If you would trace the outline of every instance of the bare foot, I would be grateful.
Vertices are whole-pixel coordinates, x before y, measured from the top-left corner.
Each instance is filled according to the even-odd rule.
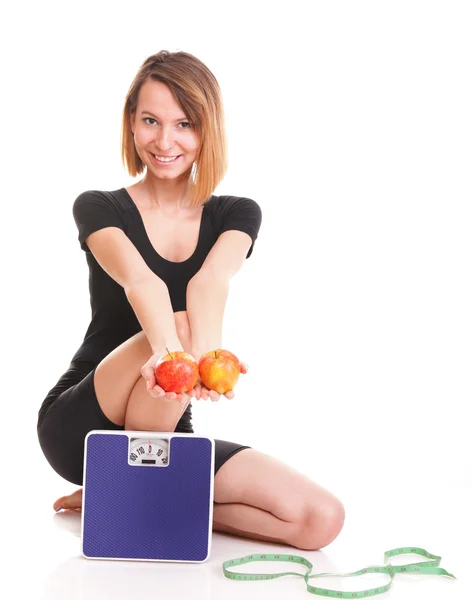
[[[62,509],[66,510],[70,510],[81,511],[82,505],[82,487],[71,494],[70,495],[61,497],[54,502],[53,507],[56,512],[60,511]]]

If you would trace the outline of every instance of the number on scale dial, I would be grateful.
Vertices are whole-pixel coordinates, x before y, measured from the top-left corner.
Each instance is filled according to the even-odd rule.
[[[131,438],[129,460],[130,464],[137,465],[166,465],[168,462],[168,447],[169,445],[167,440],[154,438]]]

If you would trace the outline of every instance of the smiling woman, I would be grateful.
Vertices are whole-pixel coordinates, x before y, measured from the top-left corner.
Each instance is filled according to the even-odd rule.
[[[122,159],[130,175],[134,177],[140,174],[146,169],[156,173],[155,168],[165,165],[154,157],[179,157],[167,174],[160,170],[159,178],[173,178],[172,190],[179,183],[188,188],[188,206],[194,207],[203,204],[211,195],[223,178],[227,170],[227,147],[222,98],[218,82],[212,72],[200,60],[188,53],[162,51],[143,62],[131,85],[126,98],[122,122]],[[143,181],[150,180],[146,176]]]
[[[162,389],[155,381],[155,366],[169,352],[186,351],[198,361],[207,352],[222,348],[223,318],[230,282],[251,255],[261,224],[261,208],[251,198],[212,194],[226,172],[227,158],[221,94],[215,77],[203,63],[189,53],[162,51],[143,62],[126,96],[122,125],[122,162],[131,176],[145,175],[131,187],[108,191],[88,190],[76,197],[72,211],[78,230],[78,239],[89,266],[91,320],[82,342],[69,367],[45,398],[38,414],[38,433],[41,447],[49,463],[63,478],[80,486],[83,482],[84,438],[92,429],[193,432],[191,420],[191,399],[219,400],[221,394],[207,388],[200,379],[192,390],[179,394]],[[330,543],[343,527],[343,505],[332,494],[288,466],[244,444],[216,439],[214,474],[214,529],[255,539],[276,541],[302,548],[316,549]],[[55,501],[55,510],[81,508],[81,489]],[[246,375],[248,368],[242,361],[239,373]],[[227,391],[226,398],[234,399],[234,390]]]
[[[196,129],[191,126],[187,116],[181,114],[181,110],[175,101],[172,92],[164,83],[150,79],[142,85],[136,110],[131,116],[131,127],[134,137],[135,148],[142,162],[150,168],[162,168],[162,175],[167,170],[172,169],[168,176],[175,177],[189,172],[193,164],[197,159],[197,153],[200,143],[200,137]],[[159,107],[159,118],[144,108],[150,106]],[[169,110],[164,110],[165,106]]]

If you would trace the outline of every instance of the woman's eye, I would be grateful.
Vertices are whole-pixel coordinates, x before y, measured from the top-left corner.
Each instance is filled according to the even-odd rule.
[[[147,123],[149,121],[156,122],[155,119],[148,117],[142,119],[146,124],[153,124],[151,123]],[[183,129],[187,129],[191,127],[191,123],[187,122],[180,122],[180,125],[186,125],[186,127],[182,127]]]

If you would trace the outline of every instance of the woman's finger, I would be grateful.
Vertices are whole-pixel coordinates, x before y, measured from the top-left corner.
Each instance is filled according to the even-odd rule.
[[[156,385],[150,388],[148,383],[147,391],[152,397],[157,398],[165,396],[165,392],[163,389]]]
[[[168,401],[174,400],[176,398],[176,394],[173,392],[167,392],[158,386],[155,386],[150,392],[150,393],[153,397],[158,398],[162,400],[167,402]]]
[[[156,383],[146,379],[146,388],[148,391],[152,391],[156,392],[159,388],[160,390],[159,386],[156,386]]]
[[[215,391],[214,390],[210,390],[209,392],[209,396],[212,401],[214,401],[214,402],[219,400],[220,394],[219,394]]]
[[[197,382],[194,387],[195,393],[195,397],[198,401],[200,399],[201,395],[201,386],[199,382]]]
[[[233,399],[235,397],[235,393],[231,390],[232,391],[228,391],[225,395],[226,398],[229,399]]]
[[[146,385],[148,389],[152,389],[156,384],[155,373],[152,367],[146,367],[141,370],[141,373],[144,378],[146,382]]]

